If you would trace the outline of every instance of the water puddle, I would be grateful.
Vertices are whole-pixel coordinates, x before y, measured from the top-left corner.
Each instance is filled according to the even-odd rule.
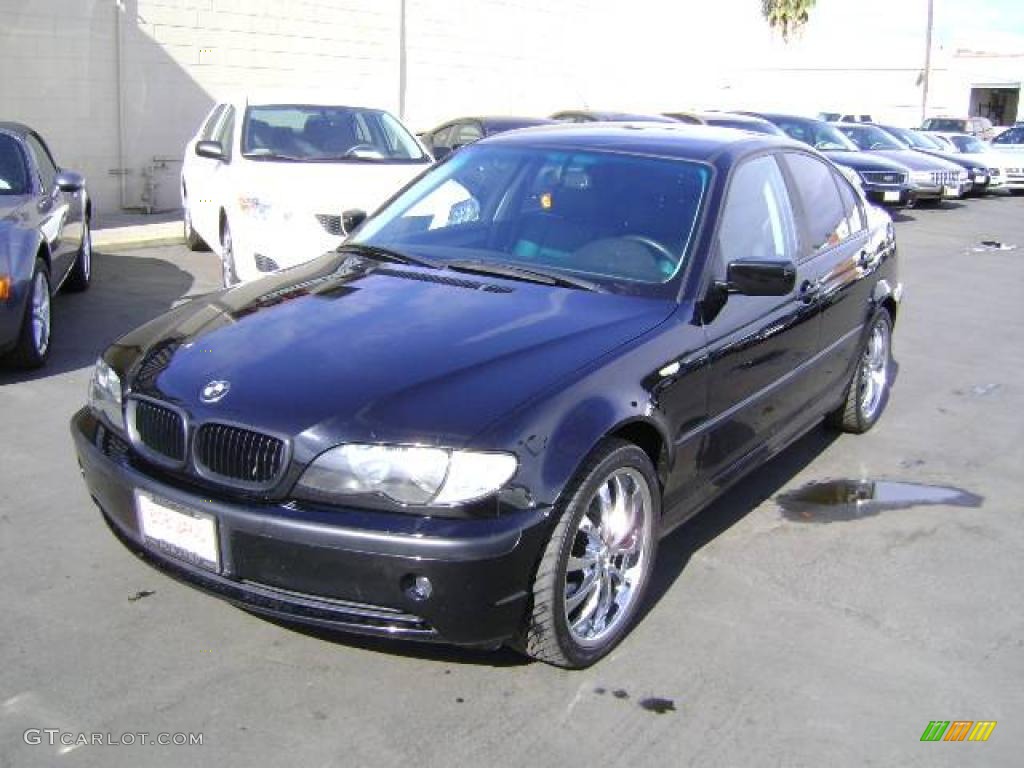
[[[876,515],[884,511],[907,509],[919,506],[943,505],[978,509],[982,505],[983,497],[960,488],[893,481],[843,479],[810,483],[796,490],[781,494],[775,498],[784,516],[791,521],[824,523],[855,520]]]
[[[1015,250],[1017,246],[1014,244],[1010,244],[995,240],[982,240],[979,245],[973,247],[972,252],[979,253],[990,251],[1006,251]]]

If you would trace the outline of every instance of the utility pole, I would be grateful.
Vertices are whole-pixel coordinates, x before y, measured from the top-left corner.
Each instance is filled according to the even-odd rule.
[[[399,0],[399,61],[398,84],[398,118],[404,121],[406,114],[407,67],[406,0]]]
[[[933,33],[933,8],[934,0],[927,0],[927,14],[926,47],[922,80],[921,125],[926,118],[927,112],[931,67],[932,31]]]

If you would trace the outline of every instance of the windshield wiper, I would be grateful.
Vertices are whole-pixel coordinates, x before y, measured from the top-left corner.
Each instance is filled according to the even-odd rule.
[[[446,266],[445,264],[424,259],[384,247],[354,242],[350,243],[344,243],[336,249],[340,252],[350,252],[365,256],[378,261],[384,261],[403,264],[420,266],[433,269],[438,269]]]
[[[449,269],[462,272],[492,275],[530,282],[585,290],[593,292],[604,292],[603,288],[594,282],[561,273],[529,267],[516,266],[474,260],[448,262],[445,266]]]
[[[308,159],[269,151],[260,150],[255,152],[243,153],[243,157],[255,160],[274,160],[292,162],[302,162]]]

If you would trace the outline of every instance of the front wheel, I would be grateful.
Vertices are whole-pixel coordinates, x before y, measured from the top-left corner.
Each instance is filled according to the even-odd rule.
[[[887,310],[881,309],[873,317],[861,354],[860,359],[849,386],[844,403],[827,417],[830,425],[847,432],[858,434],[868,431],[878,420],[888,400],[891,383],[892,359],[891,345],[892,335],[892,318]]]
[[[191,252],[208,250],[206,243],[199,235],[194,228],[187,199],[184,204],[183,213],[183,233],[186,246]]]
[[[577,479],[567,492],[561,516],[544,551],[533,585],[533,602],[520,648],[536,659],[565,668],[588,667],[612,650],[624,638],[637,614],[652,573],[657,545],[656,529],[661,510],[660,490],[653,464],[645,452],[632,443],[615,439],[604,442],[580,471]]]
[[[22,368],[39,368],[45,364],[50,349],[51,333],[51,294],[49,272],[45,262],[37,258],[32,276],[21,328],[17,344],[11,355],[10,361],[16,366]]]

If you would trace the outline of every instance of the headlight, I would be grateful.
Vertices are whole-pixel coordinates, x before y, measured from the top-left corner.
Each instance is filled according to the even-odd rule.
[[[88,390],[88,404],[95,414],[104,416],[109,425],[124,433],[125,428],[122,404],[122,388],[120,379],[116,372],[101,358],[97,360]]]
[[[298,490],[312,491],[317,496],[347,496],[379,494],[401,504],[450,506],[478,499],[500,489],[513,475],[517,466],[517,459],[511,454],[458,451],[430,447],[345,444],[324,452],[307,468],[296,486]]]
[[[910,174],[911,181],[918,184],[928,184],[932,182],[932,174],[928,171],[912,171]]]

